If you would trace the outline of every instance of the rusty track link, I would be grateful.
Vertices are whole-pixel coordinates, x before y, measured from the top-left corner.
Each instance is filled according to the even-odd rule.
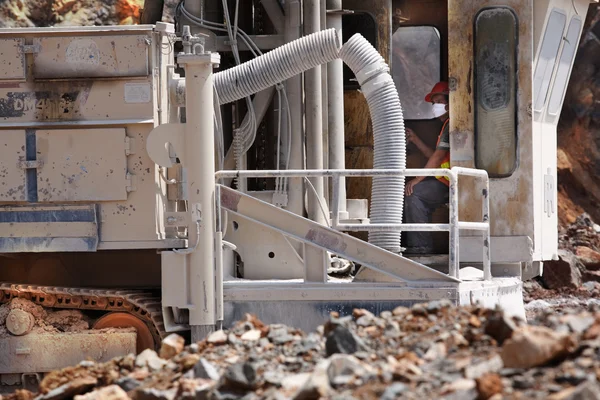
[[[139,290],[113,290],[36,286],[5,283],[0,283],[0,303],[6,303],[15,298],[26,299],[46,308],[92,310],[112,312],[129,312],[149,324],[153,334],[157,340],[157,345],[160,344],[160,340],[166,336],[162,314],[161,299],[149,291]]]

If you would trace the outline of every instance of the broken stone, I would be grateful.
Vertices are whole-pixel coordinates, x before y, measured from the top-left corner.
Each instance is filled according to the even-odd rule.
[[[167,364],[167,360],[161,359],[155,351],[150,349],[146,349],[136,357],[136,363],[135,361],[137,367],[142,367],[146,366],[152,371],[157,371],[163,368]]]
[[[217,381],[221,378],[216,368],[209,362],[202,357],[196,364],[193,369],[194,377],[198,379],[207,379]]]
[[[256,329],[254,329],[246,332],[241,336],[241,340],[246,341],[258,341],[261,337],[261,331]]]
[[[531,368],[543,365],[551,361],[566,355],[573,350],[575,344],[570,336],[566,335],[561,335],[546,327],[530,326],[525,326],[520,328],[513,333],[512,338],[505,341],[501,351],[501,356],[505,366],[508,368]]]
[[[394,383],[386,388],[384,392],[380,398],[380,400],[395,400],[401,397],[401,395],[410,389],[405,384],[399,383]]]
[[[569,315],[562,318],[562,321],[568,325],[572,332],[577,333],[582,333],[592,326],[595,322],[595,318],[591,315],[585,316],[587,315]]]
[[[137,389],[134,396],[135,400],[174,400],[177,393],[177,389],[164,390],[160,390],[153,388],[146,388],[142,389]]]
[[[300,388],[306,384],[311,375],[310,373],[299,373],[301,374],[296,374],[285,377],[281,382],[282,388],[287,391],[296,391]]]
[[[140,386],[141,384],[140,382],[136,380],[129,377],[125,377],[116,381],[115,384],[125,391],[125,392],[129,392],[134,390]]]
[[[207,339],[207,342],[216,345],[222,345],[227,343],[228,339],[228,335],[222,330],[221,330],[211,333]]]
[[[130,398],[124,390],[118,386],[112,385],[94,391],[84,395],[78,395],[74,397],[74,400],[130,400]]]
[[[549,397],[549,400],[595,400],[600,399],[600,388],[597,382],[593,381],[588,381],[574,388],[569,388],[564,390]]]
[[[161,346],[160,353],[160,357],[167,360],[172,358],[182,352],[185,346],[185,339],[177,334],[171,334],[164,339]]]
[[[325,344],[327,356],[330,356],[337,353],[347,354],[351,354],[355,353],[358,349],[358,345],[356,340],[353,334],[346,328],[340,325],[338,325],[328,336]]]
[[[554,260],[544,262],[544,269],[542,277],[541,276],[543,282],[548,289],[570,288],[576,289],[582,284],[582,272],[583,267],[575,255],[568,251],[564,250],[559,250],[559,260],[553,261]]]
[[[504,341],[510,338],[517,327],[515,323],[512,319],[502,312],[496,313],[488,319],[484,330],[486,334],[492,337],[497,341],[499,345],[503,345]]]
[[[253,364],[249,362],[242,363],[238,363],[231,366],[224,372],[224,383],[219,389],[249,390],[254,390],[259,384],[257,370]]]
[[[75,379],[70,382],[63,385],[55,389],[50,391],[44,395],[37,397],[36,400],[60,400],[73,398],[76,395],[82,394],[88,392],[92,388],[97,385],[98,382],[96,378],[90,377],[86,377],[84,378]]]
[[[337,378],[344,377],[363,376],[368,373],[368,369],[354,356],[343,354],[335,354],[329,358],[330,364],[327,371],[330,382],[334,382]]]
[[[499,375],[495,374],[487,374],[482,376],[476,380],[476,387],[479,394],[479,399],[486,400],[491,398],[497,394],[501,394],[503,390],[503,386],[502,381]]]
[[[292,397],[293,400],[317,400],[327,396],[331,389],[327,372],[330,363],[329,360],[323,360],[316,366],[314,371],[308,378],[305,383]]]
[[[445,344],[443,343],[434,343],[425,354],[423,358],[428,361],[433,361],[442,358],[446,357],[447,353],[447,349]]]
[[[589,270],[593,270],[595,271],[600,270],[600,253],[597,251],[585,246],[579,246],[576,250],[576,254],[579,259],[584,266]]]
[[[585,282],[593,282],[600,283],[600,271],[596,271],[584,270],[582,274],[582,280]]]
[[[495,373],[503,369],[504,364],[501,357],[496,355],[491,358],[491,359],[478,363],[474,365],[470,365],[465,368],[465,377],[469,379],[476,379],[491,373]]]

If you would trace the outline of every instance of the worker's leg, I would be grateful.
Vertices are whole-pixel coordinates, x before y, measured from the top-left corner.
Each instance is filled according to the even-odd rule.
[[[434,210],[444,204],[448,203],[449,191],[448,187],[436,179],[426,179],[414,186],[413,193],[409,196],[405,196],[404,205],[404,209],[405,223],[427,223],[431,222],[431,217]],[[433,249],[433,240],[430,232],[404,232],[405,241],[402,246],[410,250],[406,252],[427,253]]]

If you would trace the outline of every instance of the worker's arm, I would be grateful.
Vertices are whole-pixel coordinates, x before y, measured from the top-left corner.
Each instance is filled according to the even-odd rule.
[[[434,150],[429,147],[416,135],[412,129],[407,129],[406,132],[407,140],[412,143],[422,152],[425,157],[430,158],[434,154]]]
[[[437,149],[429,159],[427,163],[424,168],[427,169],[434,169],[439,168],[442,162],[448,153],[448,150],[442,149]],[[410,196],[413,192],[413,187],[417,184],[425,179],[425,177],[416,177],[407,184],[405,189],[406,195]]]

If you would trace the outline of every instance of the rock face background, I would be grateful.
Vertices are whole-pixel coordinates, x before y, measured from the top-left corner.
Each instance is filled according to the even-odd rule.
[[[576,59],[560,121],[558,135],[559,153],[558,157],[559,179],[559,219],[562,227],[566,227],[574,222],[577,217],[584,212],[589,213],[593,220],[600,221],[600,58],[600,5],[594,3],[590,8],[579,50]]]

